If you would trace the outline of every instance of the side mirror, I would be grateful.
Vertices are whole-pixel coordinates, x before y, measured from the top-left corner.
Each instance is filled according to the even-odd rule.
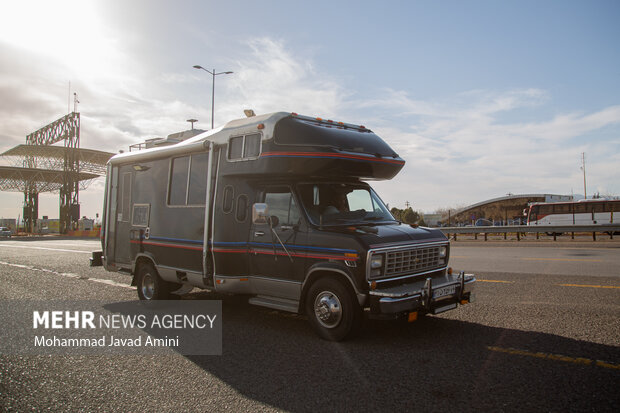
[[[264,203],[254,203],[252,209],[252,222],[255,224],[268,224],[268,205]]]

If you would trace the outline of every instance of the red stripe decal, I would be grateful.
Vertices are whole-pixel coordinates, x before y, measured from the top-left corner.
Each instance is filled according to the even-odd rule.
[[[379,162],[391,163],[401,165],[405,164],[405,161],[401,161],[397,160],[389,159],[378,158],[369,156],[358,155],[340,154],[334,153],[312,152],[266,152],[262,154],[261,153],[261,157],[280,156],[303,157],[326,157],[351,159],[368,161]]]
[[[286,252],[280,251],[275,252],[267,250],[260,250],[224,249],[214,248],[212,252],[223,253],[245,253],[266,255],[270,255],[287,256]],[[323,255],[300,253],[289,253],[293,257],[311,258],[320,259],[329,259],[338,260],[355,261],[359,259],[359,257],[332,256],[328,255]]]

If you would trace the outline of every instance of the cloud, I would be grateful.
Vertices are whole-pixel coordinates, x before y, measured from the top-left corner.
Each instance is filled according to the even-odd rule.
[[[284,43],[268,38],[262,38],[250,41],[246,45],[249,49],[249,53],[242,56],[234,63],[238,68],[231,80],[227,80],[232,86],[231,106],[237,110],[243,108],[252,108],[257,113],[266,113],[276,111],[287,111],[305,113],[313,115],[324,114],[337,114],[345,102],[347,92],[326,74],[318,72],[311,61],[295,55],[287,49]],[[232,116],[238,116],[240,112],[235,112]]]
[[[215,126],[242,116],[242,109],[251,108],[258,113],[289,111],[363,124],[369,127],[390,144],[408,163],[393,181],[374,183],[385,202],[402,208],[407,200],[417,209],[431,211],[440,207],[469,204],[509,193],[568,193],[581,189],[579,162],[581,152],[587,152],[590,186],[620,193],[618,182],[620,105],[593,111],[554,112],[551,92],[536,88],[467,91],[438,99],[413,99],[408,90],[367,88],[364,92],[346,88],[346,82],[327,73],[310,58],[282,42],[265,37],[243,43],[230,54],[224,70],[233,70],[235,74],[218,76],[216,84]],[[208,128],[211,117],[211,75],[191,69],[192,61],[175,72],[161,73],[141,58],[117,49],[109,60],[99,58],[110,74],[97,77],[73,75],[72,88],[78,92],[82,117],[82,147],[114,152],[150,137],[162,136],[189,128],[186,119],[199,118],[198,128]],[[0,93],[7,98],[0,102],[0,149],[5,150],[24,141],[27,134],[62,116],[67,108],[67,89],[69,78],[62,62],[30,51],[15,48],[0,41],[0,54],[14,58],[3,58],[0,67]],[[83,207],[84,213],[100,210],[100,184],[94,184],[81,198],[84,203],[92,202],[95,207]],[[49,69],[42,74],[37,68],[44,64]],[[52,217],[58,212],[46,211]]]
[[[442,103],[409,101],[402,91],[396,94],[406,111],[417,119],[408,129],[388,125],[377,130],[409,162],[396,180],[412,184],[411,189],[401,188],[400,193],[407,193],[407,199],[402,196],[392,197],[394,204],[403,205],[407,200],[424,210],[461,203],[469,204],[509,193],[568,193],[582,189],[578,160],[581,152],[591,153],[599,166],[591,170],[590,180],[604,182],[608,192],[619,191],[617,167],[612,166],[620,148],[618,142],[601,137],[600,131],[610,127],[617,131],[620,121],[620,106],[612,106],[595,112],[561,114],[541,121],[521,122],[516,114],[511,122],[499,118],[525,108],[538,108],[550,99],[545,91],[529,89],[501,92],[474,92],[460,95]],[[388,191],[393,195],[398,193],[397,184],[387,184]],[[382,99],[390,104],[390,99]]]

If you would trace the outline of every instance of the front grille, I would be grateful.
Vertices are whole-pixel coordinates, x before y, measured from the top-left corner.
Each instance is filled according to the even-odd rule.
[[[385,267],[384,277],[391,277],[418,273],[423,272],[437,268],[443,264],[443,260],[439,256],[440,246],[432,246],[428,247],[393,251],[387,253],[387,257]]]

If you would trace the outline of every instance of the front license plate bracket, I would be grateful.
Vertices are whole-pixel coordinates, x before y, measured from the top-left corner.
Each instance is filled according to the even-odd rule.
[[[433,290],[433,293],[432,298],[435,300],[444,297],[448,296],[452,296],[456,294],[456,289],[457,285],[455,284],[454,284],[442,287]]]

